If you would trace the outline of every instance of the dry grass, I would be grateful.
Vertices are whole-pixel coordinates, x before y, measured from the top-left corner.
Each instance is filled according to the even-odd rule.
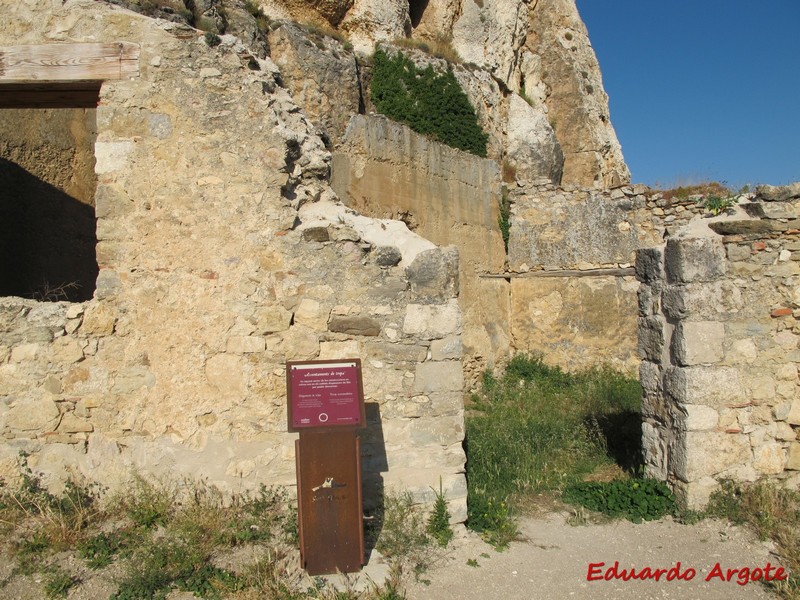
[[[661,193],[665,199],[669,200],[673,199],[686,200],[691,196],[721,196],[726,197],[732,194],[730,189],[720,182],[704,182],[702,183],[676,187],[666,190],[662,190]]]
[[[343,34],[326,23],[322,23],[314,21],[299,22],[299,26],[309,34],[314,40],[316,44],[320,49],[324,48],[324,38],[326,37],[334,39],[343,45],[347,49],[351,48],[351,44]]]
[[[438,36],[432,39],[418,40],[407,38],[397,38],[393,40],[393,44],[403,48],[420,50],[430,55],[444,60],[451,64],[461,64],[462,60],[452,45],[452,38],[445,36]]]
[[[502,173],[502,181],[506,183],[515,183],[517,176],[517,171],[516,166],[512,164],[506,159],[502,163],[501,169]]]
[[[117,600],[162,597],[175,589],[194,593],[198,597],[250,600],[266,598],[281,600],[401,600],[400,576],[408,562],[425,555],[426,545],[406,544],[391,562],[397,565],[387,583],[356,591],[351,582],[338,589],[320,578],[310,579],[300,568],[297,549],[296,514],[284,489],[262,486],[259,492],[230,497],[204,482],[188,481],[177,483],[134,475],[124,493],[102,499],[105,510],[99,510],[99,497],[90,486],[69,482],[58,496],[45,490],[22,456],[20,480],[8,488],[0,480],[0,522],[4,525],[0,542],[6,542],[15,562],[12,573],[5,581],[0,581],[0,591],[14,577],[35,574],[47,598],[64,597],[70,589],[83,583],[73,574],[77,563],[94,570],[116,568]],[[409,523],[391,508],[384,534],[392,534],[392,522],[400,530],[393,533],[399,538]]]
[[[782,566],[790,573],[790,578],[781,582],[774,582],[777,590],[784,599],[800,600],[800,492],[782,488],[771,482],[760,482],[756,484],[741,484],[725,481],[720,492],[713,495],[708,511],[710,515],[726,518],[736,523],[748,525],[762,540],[769,539],[773,541]]]

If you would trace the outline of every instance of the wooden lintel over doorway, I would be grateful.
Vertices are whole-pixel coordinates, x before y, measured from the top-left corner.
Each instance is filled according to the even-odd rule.
[[[139,61],[140,45],[129,42],[114,42],[110,43],[77,43],[16,46],[0,46],[0,108],[60,108],[64,107],[93,108],[97,105],[100,87],[103,81],[128,79],[139,76]]]

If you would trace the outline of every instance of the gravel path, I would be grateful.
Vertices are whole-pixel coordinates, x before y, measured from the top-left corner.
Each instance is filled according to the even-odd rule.
[[[757,540],[746,530],[713,519],[691,525],[682,525],[669,519],[641,524],[619,521],[597,525],[570,526],[562,514],[551,514],[523,520],[520,528],[525,541],[513,543],[508,550],[498,553],[465,530],[459,531],[453,547],[443,561],[425,574],[431,584],[413,583],[408,592],[408,600],[441,600],[500,599],[504,600],[573,599],[636,599],[724,600],[776,598],[762,583],[737,584],[737,572],[729,582],[715,575],[717,562],[724,578],[727,569],[756,568],[764,569],[769,561],[773,567],[769,574],[774,575],[779,561],[770,551],[771,545]],[[593,576],[601,576],[618,561],[618,571],[631,568],[670,569],[680,563],[680,573],[688,579],[694,569],[695,575],[689,580],[666,580],[668,572],[658,580],[609,580],[587,581],[591,564],[604,563],[593,570]]]

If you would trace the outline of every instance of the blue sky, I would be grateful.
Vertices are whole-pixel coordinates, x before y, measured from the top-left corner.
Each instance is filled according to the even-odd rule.
[[[603,74],[604,87],[610,98],[611,118],[634,182],[669,187],[710,180],[725,181],[732,188],[761,183],[783,185],[800,179],[800,0],[587,0],[577,0],[578,9],[585,23]]]

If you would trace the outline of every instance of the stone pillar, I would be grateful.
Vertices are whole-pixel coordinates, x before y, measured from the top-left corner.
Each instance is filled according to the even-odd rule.
[[[798,479],[791,457],[797,442],[790,411],[797,403],[797,362],[800,358],[794,315],[799,301],[786,295],[796,286],[797,268],[786,249],[796,241],[763,235],[715,235],[709,230],[701,237],[674,237],[663,246],[637,251],[636,271],[639,282],[639,334],[640,374],[643,390],[643,446],[646,474],[671,484],[680,501],[693,510],[704,507],[721,480],[752,481],[767,477],[781,479],[796,487]]]

